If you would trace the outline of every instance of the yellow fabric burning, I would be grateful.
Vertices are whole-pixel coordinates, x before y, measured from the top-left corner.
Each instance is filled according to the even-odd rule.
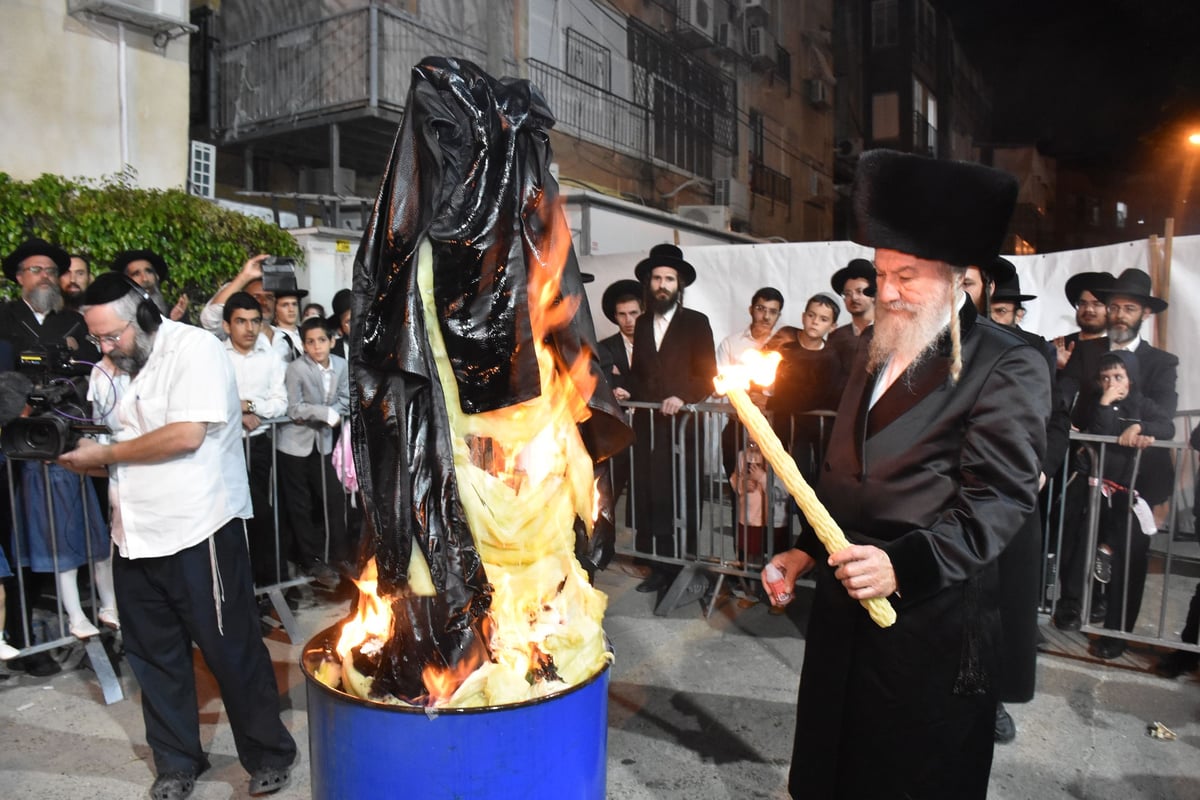
[[[464,510],[494,591],[491,604],[493,661],[475,670],[441,706],[462,707],[511,704],[557,692],[590,678],[610,660],[601,625],[608,598],[592,587],[574,555],[576,517],[592,524],[594,499],[593,462],[578,433],[576,415],[586,412],[586,402],[541,342],[535,323],[534,339],[542,382],[541,396],[512,407],[474,415],[463,413],[433,306],[431,246],[425,241],[418,252],[418,279],[427,321],[427,330],[450,423],[457,481]],[[531,679],[532,673],[549,656],[559,680]],[[359,694],[370,689],[356,678],[353,682]],[[479,464],[481,450],[488,454],[488,464]],[[500,465],[500,475],[488,471],[491,465]]]

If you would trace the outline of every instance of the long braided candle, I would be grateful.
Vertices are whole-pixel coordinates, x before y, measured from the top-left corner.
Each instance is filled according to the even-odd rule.
[[[833,554],[851,545],[843,532],[816,496],[762,413],[749,398],[747,391],[751,381],[763,385],[771,384],[781,356],[776,352],[764,354],[750,349],[742,357],[743,364],[726,367],[714,380],[715,389],[728,397],[738,416],[756,442],[777,476],[797,503],[827,551]],[[895,623],[896,613],[887,598],[875,597],[860,601],[876,624],[885,628]]]

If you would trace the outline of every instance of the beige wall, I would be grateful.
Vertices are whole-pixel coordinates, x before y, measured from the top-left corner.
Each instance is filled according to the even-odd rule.
[[[3,23],[0,27],[0,116],[0,170],[24,181],[44,173],[94,177],[121,172],[121,131],[118,82],[119,36],[116,24],[101,20],[76,20],[66,15],[66,0],[3,0]],[[165,51],[155,47],[149,36],[125,25],[128,114],[128,162],[136,172],[138,185],[147,188],[182,187],[186,180],[188,152],[188,36],[171,41]]]

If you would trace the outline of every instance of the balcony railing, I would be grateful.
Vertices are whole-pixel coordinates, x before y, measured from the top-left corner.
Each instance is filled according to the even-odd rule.
[[[637,158],[646,158],[648,154],[648,110],[539,60],[527,59],[530,80],[542,91],[551,110],[557,120],[556,129],[563,132]]]
[[[239,132],[285,124],[360,108],[402,109],[409,85],[411,70],[422,58],[432,54],[464,58],[483,65],[487,53],[450,32],[438,31],[409,16],[380,6],[370,5],[219,49],[219,127],[229,138],[237,138]]]
[[[774,203],[779,203],[790,208],[792,193],[790,177],[759,162],[752,160],[750,164],[750,187],[752,193],[764,196]]]

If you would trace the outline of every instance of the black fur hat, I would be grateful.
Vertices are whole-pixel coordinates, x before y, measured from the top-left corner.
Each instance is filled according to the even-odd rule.
[[[831,286],[838,297],[843,293],[846,282],[852,278],[864,279],[869,283],[864,292],[868,297],[874,297],[876,290],[876,273],[874,265],[870,260],[861,258],[854,258],[847,265],[834,273],[831,280]]]
[[[853,204],[856,226],[855,241],[866,246],[900,251],[920,258],[943,261],[955,266],[987,265],[999,254],[1015,204],[1018,190],[1017,180],[1008,173],[973,163],[932,159],[888,150],[872,150],[860,155],[853,191]]]

